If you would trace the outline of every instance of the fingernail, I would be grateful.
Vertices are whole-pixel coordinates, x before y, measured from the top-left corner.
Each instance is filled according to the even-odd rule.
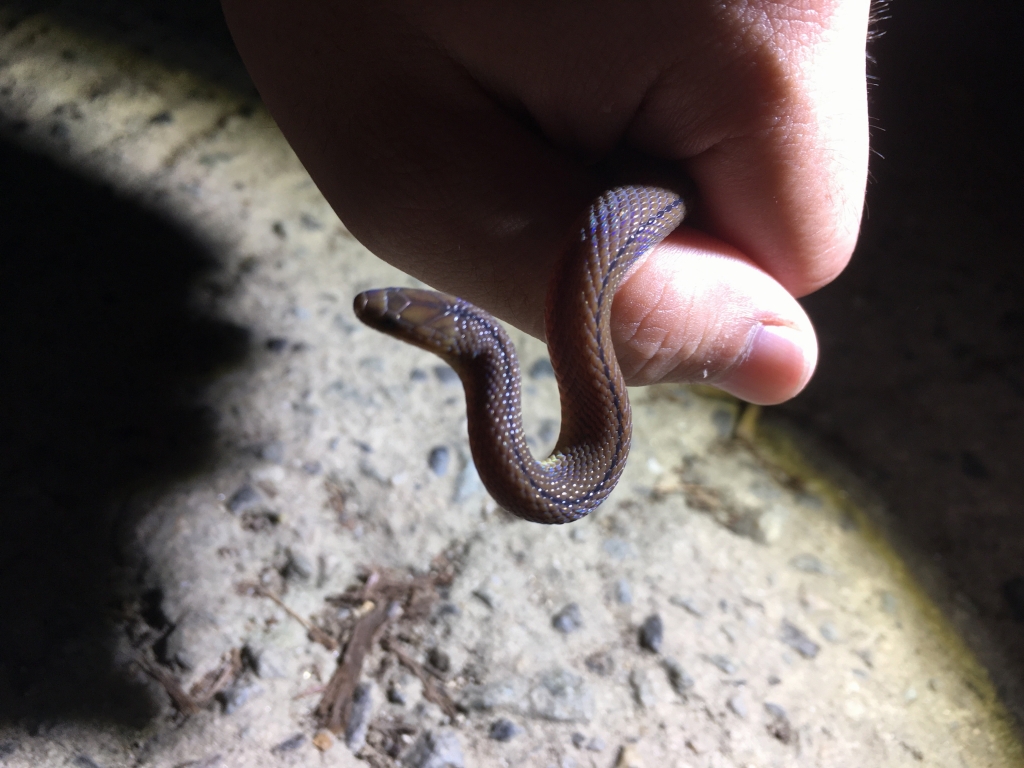
[[[720,379],[714,382],[715,386],[743,400],[762,405],[770,405],[784,402],[799,393],[808,382],[815,368],[817,357],[817,344],[813,332],[784,326],[761,325],[755,331],[741,362]]]

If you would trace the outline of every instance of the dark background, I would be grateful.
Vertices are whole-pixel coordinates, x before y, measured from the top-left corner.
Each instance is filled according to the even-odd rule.
[[[904,0],[876,9],[878,37],[871,44],[872,175],[861,243],[852,265],[835,283],[805,301],[821,336],[822,354],[818,373],[805,394],[775,412],[801,425],[843,459],[886,501],[891,528],[912,561],[926,568],[937,599],[955,613],[981,658],[1006,671],[995,681],[1020,719],[1024,706],[1024,381],[1023,110],[1024,5],[1008,0],[958,4],[936,0]],[[0,410],[4,430],[0,436],[0,682],[0,716],[58,717],[72,711],[139,721],[148,713],[141,691],[117,676],[105,645],[125,587],[113,542],[118,494],[195,470],[211,449],[212,424],[194,404],[204,377],[238,359],[245,347],[241,332],[198,315],[188,307],[189,288],[213,267],[208,257],[173,227],[104,189],[9,144],[0,146]],[[252,94],[215,1],[124,0],[59,2],[21,2],[25,11],[47,10],[69,23]]]

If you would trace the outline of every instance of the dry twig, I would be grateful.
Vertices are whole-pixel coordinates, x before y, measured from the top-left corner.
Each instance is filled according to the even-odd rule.
[[[249,594],[270,599],[306,629],[311,639],[319,643],[328,650],[333,651],[338,649],[338,643],[334,638],[290,608],[282,599],[270,591],[257,584],[250,582],[246,582],[236,585],[240,594]]]

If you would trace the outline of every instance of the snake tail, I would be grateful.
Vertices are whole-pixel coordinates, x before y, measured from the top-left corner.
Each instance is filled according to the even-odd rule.
[[[480,478],[495,501],[509,512],[532,522],[561,525],[581,518],[600,505],[616,485],[628,456],[632,427],[631,413],[625,383],[612,346],[610,327],[612,299],[622,277],[637,260],[674,230],[685,216],[685,205],[677,193],[656,187],[632,186],[609,190],[591,205],[552,278],[546,305],[546,336],[560,394],[562,426],[551,456],[537,461],[528,448],[522,424],[520,370],[516,352],[506,332],[489,313],[459,298],[430,290],[387,288],[363,292],[355,298],[355,314],[369,326],[438,355],[456,370],[465,389],[470,447]]]

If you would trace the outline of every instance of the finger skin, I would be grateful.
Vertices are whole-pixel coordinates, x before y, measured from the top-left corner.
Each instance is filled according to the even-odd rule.
[[[799,360],[761,368],[759,399],[773,402],[796,393],[813,368],[813,331],[793,299],[835,278],[852,252],[860,219],[867,162],[867,129],[863,60],[868,0],[803,2],[594,2],[581,9],[570,3],[437,2],[323,3],[316,0],[224,0],[225,12],[240,51],[268,107],[322,191],[355,236],[381,257],[442,290],[462,296],[536,336],[543,337],[543,304],[549,279],[577,216],[610,181],[608,160],[624,148],[696,183],[697,212],[690,224],[710,237],[699,242],[709,261],[693,278],[720,286],[741,267],[764,278],[739,279],[742,290],[693,290],[690,303],[675,302],[674,317],[659,311],[666,341],[626,379],[633,383],[656,381],[662,359],[679,360],[660,379],[704,376],[723,382],[753,357],[735,338],[752,339],[764,324],[795,329],[801,335]],[[617,350],[628,359],[637,352],[629,334],[636,317],[617,317],[621,307],[650,305],[636,298],[617,302],[612,324]],[[653,296],[678,293],[679,274],[660,269],[638,283]],[[662,248],[637,268],[634,278],[661,263]],[[749,321],[744,334],[719,318]],[[745,308],[746,315],[714,304],[724,300]]]

